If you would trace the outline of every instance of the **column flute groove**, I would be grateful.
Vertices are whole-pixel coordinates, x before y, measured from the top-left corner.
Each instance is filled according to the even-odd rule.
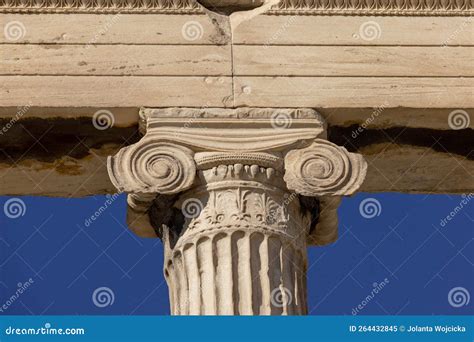
[[[297,315],[307,314],[306,278],[307,243],[325,244],[334,241],[337,236],[334,223],[336,207],[328,207],[325,198],[349,195],[357,190],[365,176],[366,164],[360,155],[354,154],[326,140],[325,123],[315,111],[308,109],[256,109],[244,108],[232,110],[214,109],[169,108],[165,109],[145,109],[141,111],[143,137],[138,143],[124,148],[108,160],[108,170],[112,181],[118,190],[130,193],[128,221],[141,223],[137,231],[152,231],[163,240],[165,258],[164,271],[170,292],[171,313],[175,315]]]

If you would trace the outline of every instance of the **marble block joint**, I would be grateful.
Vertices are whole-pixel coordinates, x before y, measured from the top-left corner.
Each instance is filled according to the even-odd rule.
[[[266,109],[258,108],[221,109],[168,108],[164,109],[142,109],[140,113],[140,127],[143,137],[135,144],[124,148],[108,160],[108,172],[113,183],[119,191],[128,193],[128,224],[138,236],[162,238],[165,248],[164,272],[170,291],[171,314],[180,315],[300,315],[306,313],[306,246],[329,244],[337,239],[337,207],[341,196],[351,195],[358,189],[365,177],[367,166],[362,157],[326,140],[326,128],[324,120],[313,109]]]

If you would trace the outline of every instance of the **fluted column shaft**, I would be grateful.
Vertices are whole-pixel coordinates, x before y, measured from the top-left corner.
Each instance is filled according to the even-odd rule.
[[[296,315],[306,313],[306,240],[308,221],[301,213],[298,198],[280,188],[273,170],[267,173],[267,168],[241,165],[222,165],[218,168],[201,172],[201,178],[205,185],[184,193],[177,204],[186,218],[182,232],[176,241],[165,241],[166,257],[164,271],[170,290],[171,313],[177,315]]]

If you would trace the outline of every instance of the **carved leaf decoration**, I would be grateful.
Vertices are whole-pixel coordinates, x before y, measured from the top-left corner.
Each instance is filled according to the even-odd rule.
[[[270,9],[267,14],[306,14],[314,15],[323,14],[337,15],[342,14],[353,15],[368,14],[401,15],[407,14],[416,15],[453,15],[472,16],[473,2],[469,0],[282,0]],[[24,11],[39,12],[66,12],[70,13],[79,12],[115,13],[122,12],[151,13],[180,13],[184,14],[201,13],[202,9],[197,1],[187,0],[0,0],[0,12]]]

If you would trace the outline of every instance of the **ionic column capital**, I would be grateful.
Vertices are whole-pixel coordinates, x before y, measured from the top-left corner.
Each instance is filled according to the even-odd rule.
[[[317,112],[310,109],[215,109],[169,108],[165,109],[142,109],[141,114],[141,130],[144,135],[138,143],[125,148],[107,161],[110,178],[117,189],[128,193],[128,224],[140,235],[149,237],[158,236],[163,239],[165,254],[164,273],[170,289],[171,313],[176,314],[306,314],[306,248],[308,243],[320,245],[334,242],[337,237],[337,207],[340,196],[349,195],[356,191],[365,177],[366,164],[362,157],[326,140],[326,124]]]
[[[333,242],[337,235],[337,221],[336,210],[339,196],[350,195],[358,189],[365,177],[367,166],[361,155],[349,152],[344,148],[327,141],[326,122],[315,110],[306,109],[239,108],[235,109],[205,108],[167,108],[161,109],[143,108],[140,112],[140,130],[143,136],[139,142],[124,148],[108,159],[108,172],[113,183],[118,190],[129,194],[128,200],[129,206],[128,223],[139,236],[155,237],[159,229],[153,229],[148,217],[154,198],[161,195],[161,201],[171,203],[170,196],[179,194],[193,187],[227,179],[263,182],[290,192],[291,197],[298,195],[318,198],[317,216],[318,234],[315,226],[311,227],[308,241],[312,244]],[[229,173],[222,179],[223,168]],[[262,178],[263,173],[267,179]],[[322,232],[327,232],[323,237]]]

